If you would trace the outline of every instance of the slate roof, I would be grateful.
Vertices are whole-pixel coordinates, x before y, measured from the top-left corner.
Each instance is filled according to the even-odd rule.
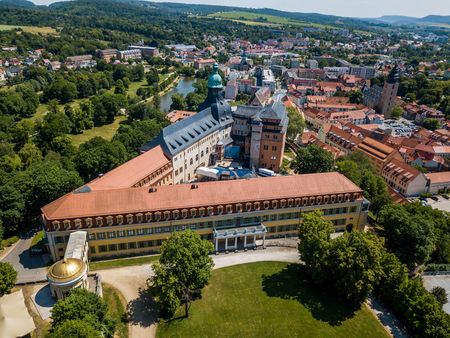
[[[172,157],[208,135],[233,123],[231,112],[231,107],[225,101],[219,100],[210,107],[205,109],[194,115],[164,128],[158,136],[143,146],[141,150],[146,151],[160,145],[167,156]]]

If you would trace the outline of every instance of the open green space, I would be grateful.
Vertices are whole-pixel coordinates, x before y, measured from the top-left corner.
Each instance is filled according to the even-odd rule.
[[[139,265],[149,264],[158,261],[160,255],[152,255],[150,256],[145,256],[129,258],[113,259],[112,260],[96,261],[90,262],[89,265],[90,270],[98,270],[115,268]]]
[[[272,25],[276,24],[281,25],[289,25],[304,26],[321,28],[336,29],[336,26],[326,25],[315,23],[313,23],[292,19],[278,16],[247,12],[243,11],[232,11],[228,12],[219,12],[210,14],[207,16],[213,17],[227,19],[235,21],[255,25],[255,24],[262,25],[266,24]]]
[[[18,29],[20,29],[26,32],[37,34],[52,35],[56,35],[57,33],[56,29],[49,27],[28,26],[14,25],[8,25],[0,24],[0,31]]]
[[[107,140],[111,140],[114,135],[119,127],[121,122],[126,120],[126,116],[117,116],[113,123],[92,128],[92,129],[85,130],[80,134],[75,135],[71,134],[68,135],[72,142],[75,147],[77,147],[93,138],[98,136],[103,138]]]
[[[116,321],[116,327],[115,338],[128,338],[129,336],[128,322],[127,317],[126,302],[122,295],[118,290],[107,284],[103,284],[103,299],[108,306],[108,311],[111,317]]]
[[[214,270],[210,283],[203,291],[201,299],[194,301],[191,306],[189,319],[184,318],[184,309],[180,308],[173,320],[160,320],[157,331],[157,337],[188,337],[194,335],[198,337],[329,337],[337,338],[360,337],[370,338],[389,337],[386,331],[366,306],[355,310],[336,298],[311,285],[306,281],[301,265],[276,262],[259,262]]]

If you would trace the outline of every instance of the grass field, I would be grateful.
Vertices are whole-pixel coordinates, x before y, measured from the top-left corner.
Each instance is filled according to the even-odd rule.
[[[333,29],[337,28],[336,26],[317,24],[319,23],[313,23],[292,19],[287,18],[279,16],[269,15],[239,11],[231,11],[229,12],[221,12],[209,14],[208,16],[213,17],[227,19],[248,24],[255,25],[289,25],[302,26],[315,27],[325,29]],[[265,19],[267,21],[256,21],[261,18]]]
[[[129,334],[128,322],[127,321],[126,302],[122,295],[118,290],[107,284],[103,284],[103,299],[108,306],[108,310],[110,315],[117,323],[115,335],[116,338],[128,338]]]
[[[90,262],[89,265],[90,270],[98,270],[115,268],[122,267],[140,265],[148,264],[156,262],[159,258],[159,255],[153,255],[151,256],[144,256],[132,258],[113,259],[113,260],[98,261]]]
[[[341,338],[356,337],[375,338],[390,337],[379,322],[365,306],[355,312],[340,301],[307,283],[302,277],[300,265],[275,262],[262,262],[241,265],[215,270],[209,285],[204,290],[201,299],[194,302],[191,306],[189,320],[183,317],[183,309],[179,310],[174,319],[167,321],[162,320],[158,325],[157,337],[305,337],[324,337]]]
[[[26,26],[6,25],[0,24],[0,31],[17,29],[19,28],[25,32],[33,33],[35,34],[52,35],[56,35],[57,33],[56,29],[49,27]]]
[[[111,124],[95,127],[91,129],[83,131],[83,133],[75,135],[70,134],[68,135],[72,142],[75,147],[77,147],[81,144],[97,136],[101,137],[107,140],[111,140],[114,135],[119,127],[121,122],[122,122],[127,118],[124,116],[119,116],[115,118],[113,123]]]

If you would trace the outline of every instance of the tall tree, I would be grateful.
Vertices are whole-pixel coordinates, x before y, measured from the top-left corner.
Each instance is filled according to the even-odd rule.
[[[332,154],[323,149],[316,145],[311,145],[305,148],[300,148],[297,155],[295,159],[291,164],[291,168],[297,173],[305,174],[310,173],[319,173],[332,171],[334,166],[334,162]]]
[[[330,247],[331,233],[334,231],[331,222],[324,219],[321,211],[315,210],[314,212],[303,214],[303,220],[299,228],[299,241],[298,248],[301,258],[304,262],[311,277],[314,282],[319,284],[323,283],[327,279],[328,271],[328,258]]]
[[[397,255],[399,259],[411,269],[426,262],[430,257],[435,248],[436,240],[433,225],[431,221],[419,215],[411,215],[402,205],[391,205],[386,207],[381,211],[379,219],[384,228],[384,232],[386,239],[386,243],[389,249]]]
[[[287,131],[287,135],[289,139],[295,140],[297,137],[302,135],[305,126],[305,122],[298,110],[294,107],[288,107],[287,109],[289,121]]]
[[[383,248],[381,243],[375,236],[362,233],[357,231],[353,231],[335,239],[332,243],[329,256],[330,272],[335,282],[336,290],[341,297],[354,304],[359,305],[364,302],[368,295],[379,281],[382,275],[382,270],[381,261]]]
[[[151,279],[153,289],[155,293],[163,315],[168,316],[172,316],[182,302],[185,306],[185,315],[189,318],[189,305],[196,293],[197,295],[210,279],[213,266],[213,261],[209,255],[214,249],[212,243],[201,239],[199,235],[191,230],[177,232],[170,236],[161,246],[161,255],[158,263],[153,264],[153,268],[155,275]]]

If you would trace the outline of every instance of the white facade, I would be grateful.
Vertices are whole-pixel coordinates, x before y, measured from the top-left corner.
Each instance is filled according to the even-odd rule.
[[[172,160],[173,172],[173,183],[178,184],[191,181],[195,178],[195,174],[198,167],[208,166],[211,153],[213,153],[218,142],[225,140],[230,138],[232,124],[224,129],[216,131],[206,136],[182,151],[173,156]]]

